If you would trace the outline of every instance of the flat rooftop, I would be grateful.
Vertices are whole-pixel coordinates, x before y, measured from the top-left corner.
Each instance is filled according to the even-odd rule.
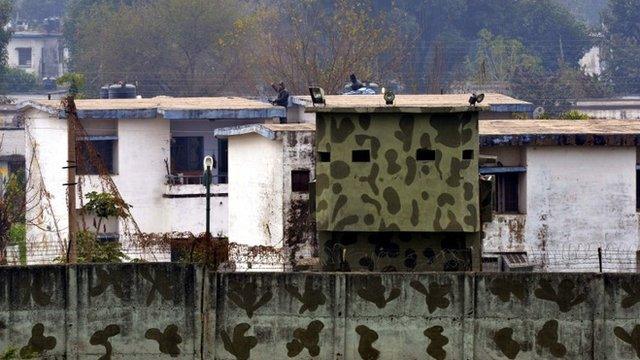
[[[412,113],[445,112],[456,112],[488,110],[494,112],[532,112],[534,107],[531,103],[500,94],[494,93],[487,93],[483,102],[475,107],[470,106],[468,101],[471,94],[446,94],[396,95],[394,105],[386,105],[382,95],[325,95],[326,106],[320,105],[314,107],[309,96],[292,96],[292,103],[306,107],[306,112],[407,112]]]
[[[315,124],[305,123],[289,123],[287,124],[255,124],[235,126],[220,128],[214,130],[214,135],[218,138],[226,138],[232,136],[243,135],[253,133],[258,134],[266,138],[273,140],[279,138],[282,133],[289,132],[315,132],[316,128]]]
[[[161,96],[152,98],[134,99],[84,99],[75,101],[79,119],[118,119],[141,118],[153,118],[160,117],[171,120],[202,119],[252,119],[282,117],[286,117],[286,109],[269,103],[238,97],[211,97],[189,98],[178,98]],[[20,103],[19,108],[23,109],[34,108],[62,118],[66,117],[60,100],[30,100]]]
[[[640,120],[599,120],[484,120],[479,123],[479,131],[481,139],[481,146],[562,145],[602,145],[635,146],[640,145]]]

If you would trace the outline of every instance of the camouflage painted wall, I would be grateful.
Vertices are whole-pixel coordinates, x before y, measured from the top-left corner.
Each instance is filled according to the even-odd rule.
[[[194,266],[170,264],[125,264],[69,267],[0,268],[0,355],[13,348],[21,359],[33,356],[42,358],[155,359],[165,358],[238,360],[243,359],[523,359],[640,359],[640,274],[516,273],[213,273]]]
[[[316,148],[317,152],[316,170],[317,190],[317,223],[319,231],[351,231],[476,232],[480,231],[478,197],[478,114],[474,112],[435,114],[382,113],[364,114],[349,113],[339,114],[317,114]]]

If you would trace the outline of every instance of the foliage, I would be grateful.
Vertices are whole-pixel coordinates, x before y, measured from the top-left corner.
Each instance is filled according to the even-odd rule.
[[[4,262],[4,254],[6,247],[10,240],[10,233],[11,229],[14,224],[21,224],[25,222],[26,203],[25,188],[26,190],[24,171],[19,171],[18,173],[9,175],[4,181],[2,185],[3,191],[0,197],[0,262]]]
[[[95,214],[99,218],[103,218],[113,217],[124,218],[128,217],[128,210],[130,205],[123,203],[114,195],[110,193],[100,193],[93,191],[84,196],[89,200],[83,207],[83,212]]]
[[[5,68],[4,71],[4,80],[6,89],[11,92],[27,92],[36,90],[38,87],[38,81],[36,76],[25,71],[21,69],[13,68]]]
[[[576,110],[572,110],[562,113],[559,117],[560,119],[569,120],[586,120],[590,119],[589,115],[586,114]]]
[[[241,21],[243,5],[231,0],[173,0],[112,2],[96,0],[77,0],[70,3],[69,18],[65,25],[65,36],[70,45],[73,70],[85,74],[88,87],[93,91],[105,84],[120,81],[137,82],[139,92],[145,96],[162,94],[175,96],[210,95],[221,93],[233,81],[241,82],[246,71],[241,65],[241,41],[237,41],[236,36],[241,36]]]
[[[97,234],[85,230],[77,232],[76,236],[78,263],[119,263],[129,258],[122,252],[121,244],[116,241],[101,241],[97,239]]]
[[[12,11],[13,4],[13,0],[0,0],[0,92],[5,90],[5,76],[7,60],[7,47],[11,34],[9,30],[5,29],[5,27],[10,20],[10,15]]]
[[[9,245],[18,245],[19,260],[21,265],[27,265],[27,252],[26,231],[26,227],[24,223],[13,223],[8,232]]]
[[[63,75],[56,80],[58,85],[69,86],[68,92],[76,98],[83,98],[84,96],[85,79],[84,75],[78,73],[70,72]]]
[[[261,71],[265,82],[277,80],[285,82],[289,89],[296,93],[306,93],[310,84],[322,86],[328,93],[341,92],[351,73],[355,73],[361,79],[367,79],[378,82],[391,80],[399,74],[406,59],[407,45],[410,41],[410,37],[400,32],[392,17],[396,12],[391,10],[390,14],[374,11],[370,1],[360,1],[338,0],[329,4],[325,1],[317,0],[291,1],[286,1],[275,11],[263,12],[260,27],[262,36],[257,44],[256,62]]]
[[[19,352],[20,351],[16,348],[10,347],[2,352],[1,354],[0,352],[0,360],[9,360],[20,359]]]
[[[604,32],[601,44],[602,48],[601,54],[604,67],[604,76],[618,94],[640,94],[640,25],[640,0],[610,0],[608,7],[603,17]]]
[[[16,0],[15,8],[14,12],[19,18],[34,21],[41,21],[46,18],[53,17],[60,17],[64,15],[64,11],[67,0]]]

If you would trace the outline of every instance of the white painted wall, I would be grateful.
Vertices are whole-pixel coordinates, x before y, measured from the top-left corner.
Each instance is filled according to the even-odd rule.
[[[579,108],[578,106],[577,110],[586,114],[591,118],[600,119],[640,119],[640,108],[616,109],[599,109]]]
[[[24,129],[17,129],[8,129],[0,130],[0,156],[15,155],[25,155],[25,133]]]
[[[251,245],[268,245],[278,247],[282,246],[283,229],[283,145],[281,141],[270,140],[256,134],[247,134],[229,137],[229,240],[240,244]]]
[[[636,147],[543,146],[526,148],[526,213],[521,215],[496,215],[493,222],[485,225],[484,251],[528,251],[546,270],[561,271],[597,271],[597,248],[601,247],[605,252],[603,268],[610,271],[634,269],[635,252],[638,248],[638,217],[636,213]]]
[[[189,232],[196,235],[205,232],[206,226],[206,201],[205,197],[176,197],[172,198],[165,198],[166,210],[166,220],[170,227],[170,232]],[[211,213],[210,217],[211,227],[211,232],[213,236],[228,236],[228,184],[215,184],[211,186]],[[205,194],[205,188],[201,185],[184,185],[168,186],[164,193],[169,195],[198,194]]]
[[[57,77],[62,75],[62,62],[60,58],[59,48],[60,38],[55,36],[41,37],[19,37],[15,36],[10,39],[7,49],[8,57],[8,66],[24,70],[39,77],[50,76]],[[31,48],[32,60],[30,67],[19,66],[18,48]],[[42,72],[43,51],[44,52],[45,70],[44,75]]]

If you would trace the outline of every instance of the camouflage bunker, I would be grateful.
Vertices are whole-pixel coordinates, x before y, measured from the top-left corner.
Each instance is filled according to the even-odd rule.
[[[306,110],[316,113],[316,218],[321,260],[326,270],[426,271],[479,269],[481,254],[481,233],[478,159],[479,150],[478,117],[481,106],[471,106],[467,103],[440,95],[398,95],[393,105],[386,105],[382,95],[366,96],[327,96],[326,103]]]

